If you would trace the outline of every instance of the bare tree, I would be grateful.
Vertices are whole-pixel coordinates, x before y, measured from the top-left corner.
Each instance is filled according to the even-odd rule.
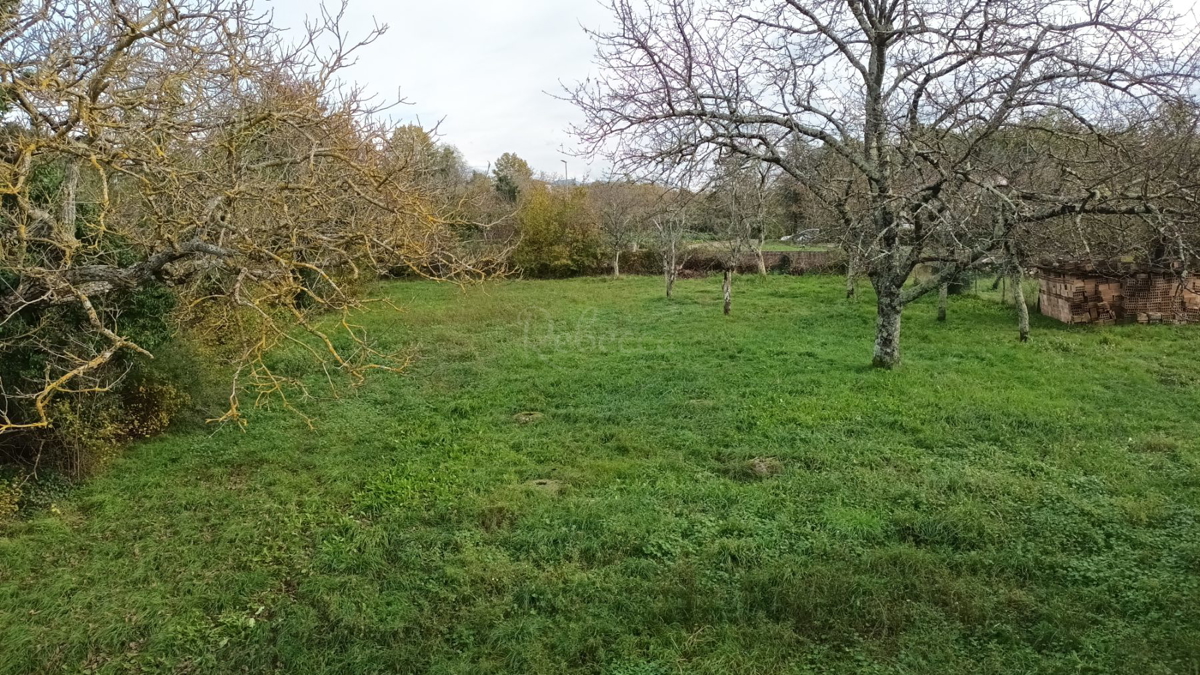
[[[247,0],[26,0],[0,36],[0,82],[9,108],[0,144],[0,283],[0,326],[9,330],[0,350],[41,350],[46,364],[40,381],[1,382],[0,432],[45,429],[54,423],[50,405],[58,396],[105,391],[121,376],[110,367],[127,354],[153,355],[122,329],[118,293],[158,285],[169,289],[181,310],[180,322],[202,327],[232,351],[236,374],[225,419],[240,419],[239,401],[247,391],[258,401],[281,396],[300,382],[275,374],[264,356],[281,344],[299,347],[329,373],[338,369],[358,380],[373,370],[395,370],[405,364],[402,355],[379,352],[349,317],[363,302],[355,290],[365,278],[403,268],[417,274],[486,273],[461,253],[461,240],[447,225],[456,220],[389,148],[397,130],[378,115],[383,109],[337,79],[359,49],[382,35],[382,26],[359,42],[343,34],[338,13],[322,13],[293,45]],[[72,308],[84,322],[50,325],[50,308]],[[321,321],[330,312],[342,320]]]
[[[644,226],[649,210],[652,205],[652,195],[648,190],[648,186],[636,184],[629,181],[615,181],[603,183],[594,183],[588,187],[588,199],[595,214],[606,244],[612,255],[611,265],[614,277],[620,277],[620,255],[635,243]]]
[[[653,213],[650,220],[655,236],[655,242],[661,262],[664,276],[666,298],[672,298],[674,286],[690,254],[690,250],[687,244],[689,228],[690,197],[679,193],[672,193],[662,199]]]
[[[724,314],[730,315],[732,307],[732,286],[734,273],[747,252],[754,254],[761,274],[766,274],[765,263],[762,256],[770,174],[767,165],[733,155],[718,160],[715,175],[708,188],[710,195],[715,201],[713,213],[713,229],[718,239],[717,248],[723,271]]]
[[[1098,2],[1085,0],[785,0],[610,0],[616,29],[592,32],[602,70],[600,79],[582,83],[569,94],[588,120],[577,131],[595,153],[608,153],[629,172],[670,173],[682,164],[708,163],[729,152],[776,166],[818,192],[829,176],[808,171],[795,147],[822,148],[848,166],[856,176],[847,185],[860,216],[852,220],[865,231],[863,261],[879,299],[874,364],[890,368],[899,364],[902,308],[996,251],[1015,229],[1055,223],[1078,215],[1174,218],[1183,211],[1171,203],[1192,186],[1192,177],[1155,184],[1112,165],[1098,172],[1081,153],[1054,154],[1046,146],[1022,149],[1039,157],[1038,168],[1056,168],[1055,180],[1048,181],[1008,160],[1020,153],[1001,152],[1035,129],[1067,142],[1136,148],[1163,105],[1179,103],[1196,78],[1195,28],[1185,29],[1167,1]],[[946,262],[935,279],[905,288],[916,264],[947,258],[937,242],[950,242],[967,254]],[[963,213],[984,213],[968,225],[959,224]],[[1052,116],[1071,122],[1070,126],[1045,124]],[[1002,208],[1009,214],[1001,220],[988,215]]]

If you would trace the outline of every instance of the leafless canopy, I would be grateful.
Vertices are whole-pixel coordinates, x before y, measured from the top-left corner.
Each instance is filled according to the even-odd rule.
[[[1146,129],[1168,109],[1187,108],[1196,73],[1194,26],[1185,27],[1166,0],[611,0],[616,30],[593,33],[602,69],[601,78],[580,84],[570,95],[587,117],[577,132],[594,152],[611,154],[625,170],[662,174],[684,166],[709,165],[724,152],[774,165],[844,213],[843,223],[860,231],[846,240],[859,242],[881,305],[875,363],[889,367],[899,362],[900,311],[905,303],[939,286],[941,279],[908,291],[902,289],[915,265],[925,258],[949,259],[948,276],[992,254],[1018,229],[1085,215],[1166,218],[1183,212],[1178,201],[1194,187],[1193,174],[1162,181],[1132,162],[1127,148],[1144,144]]]
[[[588,200],[612,257],[612,268],[614,276],[620,276],[620,255],[632,244],[637,241],[641,232],[645,229],[649,216],[658,196],[652,186],[641,185],[628,181],[613,180],[606,182],[597,182],[588,186]]]

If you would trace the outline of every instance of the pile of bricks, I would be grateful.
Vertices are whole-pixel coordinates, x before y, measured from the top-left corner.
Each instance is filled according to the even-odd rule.
[[[1200,323],[1200,282],[1195,279],[1181,280],[1173,276],[1140,273],[1126,280],[1127,294],[1126,311],[1140,323],[1146,324],[1169,323],[1177,324]]]
[[[1126,304],[1127,310],[1140,323],[1163,323],[1164,316],[1171,308],[1172,290],[1164,280],[1146,273],[1141,273],[1127,279],[1126,283],[1130,290],[1130,296]]]
[[[1040,305],[1042,314],[1069,324],[1091,323],[1105,325],[1123,322],[1188,324],[1200,322],[1200,279],[1180,275],[1173,271],[1154,271],[1112,270],[1102,274],[1093,269],[1047,267],[1038,270],[1041,286]]]
[[[1120,318],[1119,313],[1122,303],[1121,285],[1119,281],[1094,277],[1083,278],[1069,275],[1048,272],[1041,275],[1040,307],[1043,314],[1069,324],[1096,323],[1106,325],[1115,324]]]
[[[1188,323],[1200,323],[1200,278],[1193,277],[1189,281],[1183,285],[1182,294],[1182,299],[1185,317]]]

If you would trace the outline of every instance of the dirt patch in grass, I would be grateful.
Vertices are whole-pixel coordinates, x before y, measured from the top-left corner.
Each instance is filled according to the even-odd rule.
[[[561,481],[553,479],[536,479],[526,482],[524,485],[529,488],[553,496],[557,496],[565,487],[565,483]]]
[[[519,424],[526,425],[537,422],[545,416],[542,413],[533,411],[527,411],[516,414],[513,419]]]

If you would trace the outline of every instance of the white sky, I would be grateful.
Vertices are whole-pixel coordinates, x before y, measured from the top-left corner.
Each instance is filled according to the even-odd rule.
[[[588,167],[582,159],[566,154],[577,148],[567,129],[571,122],[580,120],[577,110],[545,92],[561,93],[560,81],[569,84],[585,79],[592,70],[593,45],[580,26],[604,27],[612,21],[598,0],[351,0],[344,26],[354,38],[365,36],[377,21],[391,28],[383,38],[359,54],[359,63],[347,73],[347,79],[364,85],[369,92],[392,99],[401,96],[412,104],[394,110],[393,115],[403,122],[419,122],[427,128],[441,121],[442,140],[459,147],[472,167],[483,170],[504,152],[514,152],[528,161],[535,171],[562,176],[566,158],[570,176],[599,178],[606,164]],[[300,29],[306,15],[317,15],[322,0],[255,0],[264,9],[273,9],[277,26]],[[1193,0],[1173,0],[1178,11],[1194,13]],[[327,0],[328,5],[336,8],[339,0]]]
[[[391,28],[385,36],[360,54],[358,64],[348,72],[347,79],[364,85],[368,91],[394,100],[398,94],[414,105],[394,109],[393,116],[429,127],[441,120],[441,139],[458,147],[472,167],[482,169],[505,152],[516,152],[537,171],[562,176],[566,158],[571,177],[601,173],[597,167],[588,168],[581,159],[562,153],[576,148],[567,128],[580,117],[573,107],[543,92],[559,93],[559,81],[569,84],[584,79],[592,69],[593,45],[580,26],[599,27],[609,22],[607,12],[593,0],[351,0],[344,25],[353,37],[363,37],[377,21]],[[306,15],[317,15],[321,0],[258,0],[263,9],[273,9],[277,26],[300,28]],[[327,3],[336,9],[336,0]]]

